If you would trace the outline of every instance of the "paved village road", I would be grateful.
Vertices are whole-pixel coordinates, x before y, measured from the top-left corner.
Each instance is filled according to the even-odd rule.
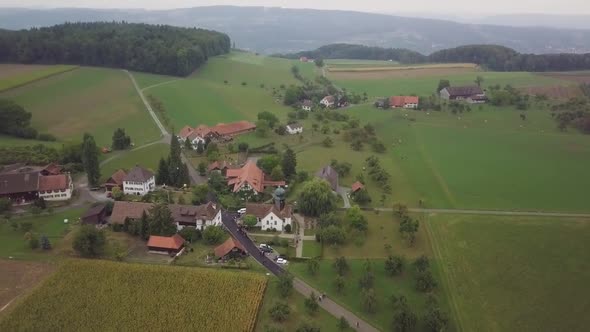
[[[222,221],[224,225],[229,231],[234,238],[242,244],[248,253],[273,274],[278,276],[286,271],[269,258],[261,253],[257,246],[252,241],[244,232],[240,231],[235,220],[237,214],[224,211],[222,213]],[[344,316],[355,331],[372,332],[378,332],[375,328],[332,300],[326,297],[318,303],[321,307],[338,319]],[[304,296],[308,296],[313,292],[319,295],[321,292],[313,288],[298,278],[294,278],[293,283],[294,289]]]

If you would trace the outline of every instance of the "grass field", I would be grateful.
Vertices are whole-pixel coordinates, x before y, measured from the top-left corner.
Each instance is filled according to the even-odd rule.
[[[59,141],[52,142],[36,140],[25,139],[9,136],[4,135],[0,135],[0,141],[2,144],[2,146],[32,146],[40,144],[56,148],[60,148],[63,144],[63,142],[57,142]]]
[[[120,70],[91,68],[79,68],[79,69],[54,76],[14,89],[0,93],[0,97],[13,99],[27,110],[32,113],[32,126],[40,132],[47,132],[53,134],[61,140],[69,140],[80,141],[85,131],[93,134],[99,146],[110,146],[114,130],[119,127],[123,127],[137,146],[159,138],[159,132],[142,103],[126,74]]]
[[[546,86],[551,85],[569,85],[573,83],[557,78],[549,77],[526,72],[477,72],[457,73],[452,70],[444,69],[447,72],[437,72],[441,69],[430,69],[425,72],[422,69],[419,76],[412,70],[401,71],[392,78],[374,77],[363,74],[365,76],[349,77],[342,79],[334,78],[335,83],[339,86],[358,93],[366,92],[371,97],[379,97],[404,94],[409,95],[414,94],[422,96],[428,96],[435,93],[440,79],[449,79],[452,85],[473,85],[476,76],[481,76],[485,79],[482,85],[485,89],[485,87],[498,84],[503,85],[509,84],[515,87]]]
[[[55,65],[51,66],[45,65],[33,65],[11,64],[0,64],[0,91],[2,91],[22,86],[35,81],[78,68],[78,66],[64,65]]]
[[[208,63],[191,76],[185,79],[148,89],[146,93],[154,95],[164,103],[172,124],[176,131],[186,125],[196,126],[200,124],[214,125],[220,122],[228,122],[242,120],[255,120],[258,113],[264,111],[270,111],[285,119],[289,109],[273,98],[271,94],[273,88],[279,89],[280,85],[286,86],[297,83],[290,71],[291,65],[298,65],[303,76],[313,76],[313,64],[306,64],[284,59],[263,57],[248,53],[233,53],[229,55],[210,58]],[[247,83],[244,87],[241,82]]]
[[[42,260],[51,259],[50,252],[46,253],[39,249],[34,251],[28,247],[27,243],[24,238],[24,233],[19,230],[14,230],[11,226],[11,222],[31,222],[33,226],[31,232],[39,235],[46,235],[51,243],[54,247],[62,240],[69,230],[71,226],[64,223],[64,219],[68,219],[71,223],[79,218],[83,212],[85,208],[75,208],[66,211],[48,215],[43,215],[18,218],[13,218],[9,221],[3,219],[0,223],[0,258],[6,259],[10,257],[27,260],[34,259]]]
[[[253,331],[256,318],[266,284],[266,278],[257,274],[228,272],[219,270],[119,263],[91,260],[74,260],[66,263],[41,286],[17,305],[0,323],[0,330],[6,331],[25,330],[53,330],[68,331],[84,329],[97,330],[157,330],[164,328],[168,330]]]
[[[590,238],[590,220],[519,217],[465,216],[429,216],[428,223],[437,259],[442,262],[445,277],[444,282],[453,300],[456,315],[463,331],[586,331],[590,322],[590,293],[587,283],[590,278],[590,251],[587,243]]]
[[[101,179],[105,180],[109,178],[113,173],[119,169],[124,169],[128,170],[137,165],[140,165],[151,170],[155,173],[157,169],[160,158],[165,157],[169,154],[169,145],[162,143],[147,146],[147,147],[117,155],[114,155],[112,160],[108,161],[103,165],[101,167]]]

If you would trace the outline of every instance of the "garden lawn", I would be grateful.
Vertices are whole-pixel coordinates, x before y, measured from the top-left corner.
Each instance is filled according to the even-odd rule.
[[[282,105],[282,98],[276,99],[272,95],[272,88],[282,91],[279,86],[299,83],[293,76],[290,69],[293,64],[298,64],[303,75],[313,76],[313,64],[301,64],[291,60],[263,57],[248,53],[237,52],[229,55],[210,58],[205,65],[191,76],[181,80],[150,88],[145,93],[153,95],[163,102],[167,113],[176,131],[186,125],[195,126],[201,124],[214,125],[220,122],[230,122],[243,120],[256,121],[258,112],[267,111],[277,114],[280,119],[286,119],[286,115],[290,109]]]
[[[379,97],[385,97],[395,95],[411,95],[428,96],[435,93],[440,79],[449,79],[452,86],[467,85],[475,85],[474,80],[478,75],[484,78],[482,87],[486,87],[497,84],[504,85],[509,84],[515,87],[544,86],[549,85],[570,85],[571,82],[526,72],[474,72],[472,73],[466,73],[447,75],[412,78],[410,73],[408,73],[409,77],[405,78],[375,79],[356,79],[340,80],[334,81],[338,86],[359,93],[366,92],[370,98]]]
[[[76,208],[65,211],[52,214],[43,214],[38,216],[16,217],[9,220],[4,219],[0,221],[0,257],[7,259],[9,257],[16,259],[20,259],[29,260],[33,259],[40,260],[46,260],[54,257],[50,255],[53,251],[43,252],[41,249],[33,250],[28,247],[28,243],[24,239],[24,233],[19,230],[14,231],[11,226],[11,222],[15,222],[19,223],[26,222],[31,222],[33,226],[31,232],[39,236],[46,235],[53,247],[56,247],[70,230],[70,224],[78,219],[86,209],[84,208]],[[70,223],[65,224],[63,219],[68,219]]]
[[[151,331],[161,329],[174,330],[233,331],[253,331],[267,281],[265,276],[244,272],[232,272],[210,269],[188,268],[156,265],[120,263],[94,260],[74,260],[66,263],[53,275],[27,297],[17,302],[6,317],[0,321],[0,331],[29,330],[57,330],[64,331],[87,330],[136,330]]]
[[[3,64],[0,64],[0,91],[14,88],[55,75],[78,68],[78,66],[66,65],[54,65],[50,66],[42,65]]]
[[[590,321],[590,292],[587,284],[590,279],[590,251],[588,245],[590,237],[590,220],[562,219],[551,217],[513,217],[440,215],[429,217],[428,223],[437,260],[443,262],[444,283],[451,296],[456,319],[464,331],[587,331]]]
[[[333,260],[320,260],[320,269],[316,276],[309,275],[306,263],[292,263],[288,270],[318,290],[326,293],[328,297],[342,305],[370,323],[381,331],[389,330],[392,317],[392,310],[389,300],[392,295],[406,297],[409,307],[418,315],[418,332],[425,328],[422,318],[426,307],[427,294],[415,290],[415,280],[408,264],[402,276],[390,277],[385,274],[384,265],[384,260],[371,260],[372,268],[375,275],[374,287],[377,299],[377,311],[373,314],[364,312],[362,308],[360,298],[361,291],[358,281],[364,270],[365,259],[347,259],[351,270],[345,277],[345,288],[343,294],[339,294],[335,291],[334,282],[337,274],[333,268]],[[448,312],[444,296],[436,290],[441,308]]]
[[[262,332],[274,327],[286,331],[295,331],[301,323],[305,321],[309,322],[313,325],[319,327],[322,332],[334,332],[338,331],[338,319],[328,313],[321,307],[315,315],[310,315],[307,311],[304,304],[305,297],[294,290],[292,294],[285,300],[279,293],[277,288],[278,280],[273,277],[269,282],[265,292],[263,303],[258,318],[256,331]],[[275,322],[269,314],[269,310],[277,303],[282,301],[286,302],[290,308],[290,313],[287,320],[281,323]],[[352,326],[355,322],[348,322]]]
[[[27,110],[32,113],[32,126],[41,133],[51,133],[61,140],[74,141],[81,141],[83,134],[87,132],[94,136],[98,146],[111,146],[113,132],[118,128],[124,128],[132,141],[137,146],[157,139],[160,134],[136,92],[129,78],[123,71],[112,69],[104,69],[83,67],[78,69],[35,82],[22,87],[0,93],[0,97],[13,99]]]
[[[106,161],[101,167],[101,178],[103,181],[109,178],[113,173],[119,169],[129,170],[137,165],[139,165],[150,170],[155,174],[157,171],[158,165],[160,158],[166,158],[169,153],[170,146],[164,143],[156,144],[130,151],[126,151],[113,156],[113,159]]]
[[[322,255],[322,251],[321,244],[314,240],[304,240],[303,243],[303,257],[321,257]]]

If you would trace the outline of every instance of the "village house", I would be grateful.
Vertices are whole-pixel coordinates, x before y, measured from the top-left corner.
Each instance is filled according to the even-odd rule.
[[[224,243],[216,247],[214,250],[215,257],[224,261],[230,259],[236,258],[240,258],[246,255],[246,250],[239,241],[235,240],[231,235]]]
[[[151,235],[148,240],[147,246],[150,253],[152,253],[178,256],[180,254],[184,251],[184,246],[185,240],[178,234],[168,237]]]
[[[273,196],[274,204],[256,204],[252,203],[246,204],[246,215],[252,215],[256,217],[258,222],[255,227],[261,227],[262,230],[269,230],[284,231],[286,225],[292,225],[292,206],[285,204],[286,193],[284,188],[277,188]]]
[[[121,190],[123,190],[123,180],[126,176],[127,175],[125,171],[121,169],[120,169],[113,173],[107,180],[104,185],[107,192],[108,191],[109,192],[113,190],[113,188],[117,187]]]
[[[236,169],[227,169],[226,176],[228,182],[228,186],[231,186],[232,192],[251,191],[256,194],[263,192],[265,188],[270,187],[285,186],[285,181],[273,181],[267,178],[263,171],[252,161],[248,161],[242,168]]]
[[[419,97],[415,96],[392,96],[389,100],[389,106],[392,108],[401,108],[414,109],[418,108],[419,104]]]
[[[469,103],[485,103],[487,100],[485,93],[479,86],[465,86],[451,87],[447,87],[443,89],[439,92],[441,98],[444,99],[454,101],[461,101],[463,100]]]
[[[330,95],[326,96],[320,101],[320,104],[326,107],[326,108],[330,108],[334,107],[336,99],[334,96]]]
[[[302,56],[299,58],[300,63],[301,62],[307,62],[309,61],[308,57]]]
[[[137,166],[132,169],[126,175],[123,179],[123,190],[124,194],[129,195],[137,195],[142,196],[147,194],[155,189],[155,178],[154,174],[150,171],[140,166]]]
[[[84,224],[99,225],[105,223],[106,215],[106,204],[99,204],[90,208],[82,215],[81,219],[81,223]]]
[[[297,123],[290,123],[292,124],[288,124],[285,128],[286,128],[287,133],[292,134],[299,134],[303,132],[303,127],[301,124]]]
[[[215,161],[208,166],[208,171],[211,172],[219,172],[223,175],[225,175],[227,171],[231,166],[227,161]]]
[[[339,186],[339,174],[332,167],[328,165],[323,168],[316,173],[315,176],[326,181],[330,184],[330,186],[333,191],[337,191]]]
[[[255,124],[247,121],[241,121],[227,124],[223,123],[220,123],[212,127],[209,127],[205,125],[200,125],[194,128],[187,126],[183,127],[179,132],[177,136],[179,141],[183,142],[189,140],[195,150],[200,142],[203,144],[208,140],[212,141],[221,140],[231,140],[235,136],[247,133],[255,130],[256,128]]]
[[[186,227],[193,227],[197,229],[202,230],[209,226],[220,226],[222,222],[221,210],[216,203],[210,202],[199,206],[187,205],[169,204],[168,207],[171,212],[173,221],[178,231]],[[149,216],[149,212],[153,205],[152,203],[116,201],[114,204],[109,223],[114,225],[116,224],[123,225],[126,219],[133,221],[140,220],[144,212]]]
[[[61,174],[61,167],[53,163],[44,167],[28,166],[19,164],[4,166],[0,172],[0,198],[8,198],[14,204],[24,204],[32,201],[38,198],[42,198],[49,201],[61,201],[71,199],[74,188],[73,182],[69,173]]]
[[[301,109],[307,111],[311,111],[313,107],[313,102],[311,100],[307,99],[306,99],[302,102],[301,107]]]

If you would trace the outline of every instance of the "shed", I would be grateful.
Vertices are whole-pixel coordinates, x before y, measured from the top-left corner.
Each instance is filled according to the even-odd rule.
[[[106,212],[106,205],[104,204],[100,204],[90,208],[85,212],[81,218],[82,225],[83,224],[91,224],[95,225],[102,224],[105,222]]]
[[[173,254],[178,254],[184,248],[184,244],[185,240],[178,234],[168,237],[150,235],[147,245],[149,252],[153,253],[170,255]]]

